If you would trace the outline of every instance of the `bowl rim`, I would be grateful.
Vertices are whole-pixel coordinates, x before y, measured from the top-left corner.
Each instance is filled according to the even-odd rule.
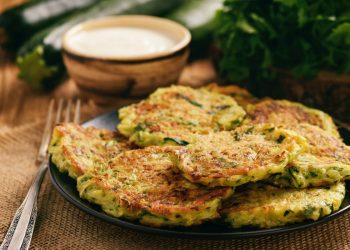
[[[161,58],[168,57],[176,54],[186,48],[189,44],[191,40],[191,34],[189,30],[181,24],[176,22],[169,19],[158,17],[146,15],[121,15],[117,16],[110,16],[97,18],[82,22],[70,28],[62,37],[62,52],[72,56],[77,57],[88,59],[93,59],[107,61],[134,62],[142,61],[155,60]],[[121,20],[125,22],[129,20],[134,21],[138,19],[147,19],[148,21],[155,22],[159,24],[162,23],[162,25],[175,27],[175,28],[182,32],[183,36],[175,45],[166,50],[158,52],[151,53],[143,55],[121,56],[114,56],[112,55],[107,57],[103,56],[96,56],[83,53],[75,50],[68,45],[68,41],[71,37],[90,26],[94,24],[106,23],[106,26],[113,26],[113,23]],[[112,23],[112,24],[108,25],[108,23]]]
[[[157,57],[155,58],[148,58],[136,60],[122,60],[110,58],[98,57],[93,57],[85,55],[83,56],[78,55],[62,49],[62,52],[63,58],[68,58],[73,60],[76,61],[84,62],[89,61],[97,61],[106,64],[123,64],[134,65],[142,63],[146,63],[157,62],[163,60],[171,59],[175,57],[183,55],[190,52],[189,46],[187,46],[182,49],[171,54]]]

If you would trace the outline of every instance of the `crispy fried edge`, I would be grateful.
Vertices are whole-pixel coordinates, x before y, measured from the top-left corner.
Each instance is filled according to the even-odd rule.
[[[98,177],[89,172],[77,178],[77,187],[81,198],[88,200],[90,202],[100,205],[103,211],[112,216],[117,217],[122,217],[131,220],[138,220],[143,224],[157,227],[166,226],[189,226],[201,224],[205,221],[215,219],[219,217],[218,209],[221,207],[221,201],[226,199],[232,195],[234,190],[233,188],[228,187],[212,191],[208,196],[202,198],[201,200],[196,200],[194,204],[191,204],[191,208],[187,207],[177,207],[164,205],[150,209],[144,208],[134,209],[129,209],[122,207],[118,201],[118,195],[105,185],[102,180],[98,180]],[[104,205],[107,198],[108,205]],[[217,196],[214,198],[210,198],[213,196]],[[206,198],[210,197],[206,202]],[[200,211],[204,212],[206,213],[200,213]],[[202,188],[199,185],[198,188]]]
[[[240,228],[246,226],[251,226],[261,228],[270,228],[304,221],[310,219],[315,221],[339,209],[345,196],[345,184],[340,182],[330,187],[330,189],[325,191],[333,193],[326,196],[332,198],[331,209],[330,206],[313,208],[311,212],[305,211],[305,205],[301,205],[296,211],[290,212],[290,207],[285,207],[261,206],[243,210],[241,211],[233,211],[229,208],[225,208],[220,211],[224,222],[231,227],[236,228]],[[314,207],[320,204],[319,200],[316,204],[307,204],[306,206]],[[289,217],[289,222],[283,222],[287,217]],[[292,203],[300,205],[300,202],[294,202]],[[235,199],[234,195],[230,198]],[[254,193],[254,190],[249,191]]]
[[[294,159],[298,153],[305,151],[306,140],[293,131],[285,129],[276,128],[271,124],[266,124],[262,125],[259,125],[259,129],[263,130],[272,126],[274,129],[274,135],[272,139],[276,139],[281,135],[287,135],[291,137],[293,141],[292,143],[293,147],[288,150],[285,150],[288,154],[283,161],[279,164],[272,164],[272,167],[268,167],[274,170],[269,170],[262,174],[260,169],[255,169],[250,171],[249,174],[235,175],[229,178],[225,177],[212,179],[214,178],[193,176],[192,174],[185,171],[185,167],[182,163],[185,159],[188,149],[177,150],[176,153],[178,160],[176,165],[184,177],[190,181],[195,183],[199,183],[203,185],[211,187],[222,186],[237,186],[242,185],[249,182],[254,182],[265,179],[269,177],[273,174],[282,173],[284,169],[290,161]]]

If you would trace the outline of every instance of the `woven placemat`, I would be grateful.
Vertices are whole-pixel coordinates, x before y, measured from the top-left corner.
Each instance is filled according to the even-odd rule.
[[[272,236],[246,239],[222,240],[201,240],[170,238],[140,233],[125,229],[109,224],[91,216],[71,205],[55,190],[47,175],[41,189],[38,206],[39,212],[31,245],[32,249],[158,249],[213,249],[217,250],[226,249],[336,249],[350,249],[350,212],[330,222],[301,231]],[[43,126],[43,122],[38,121],[12,129],[0,126],[0,240],[2,240],[16,210],[22,201],[35,174],[36,170],[34,162]]]

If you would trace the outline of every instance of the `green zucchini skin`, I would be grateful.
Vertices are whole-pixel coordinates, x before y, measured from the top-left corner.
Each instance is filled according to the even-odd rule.
[[[19,77],[34,88],[39,89],[50,90],[58,84],[64,75],[65,71],[61,54],[61,38],[63,34],[73,26],[79,23],[90,19],[113,15],[126,14],[136,14],[163,15],[182,2],[178,0],[130,0],[126,1],[122,0],[100,0],[95,6],[82,13],[74,14],[58,22],[33,36],[29,41],[22,46],[17,54],[17,64],[20,70]]]
[[[188,0],[166,16],[169,18],[182,24],[188,28],[191,32],[193,41],[200,40],[211,34],[214,28],[213,23],[216,11],[223,6],[223,0]]]
[[[212,34],[215,28],[214,21],[217,10],[223,6],[223,0],[188,0],[183,4],[181,5],[166,16],[168,18],[178,22],[182,24],[186,27],[191,31],[192,38],[191,55],[198,56],[204,52],[208,47],[212,40]]]
[[[37,0],[35,1],[30,1],[10,9],[0,14],[0,26],[1,32],[0,45],[8,50],[17,50],[20,45],[36,32],[50,25],[56,21],[78,11],[87,9],[97,3],[100,0]]]

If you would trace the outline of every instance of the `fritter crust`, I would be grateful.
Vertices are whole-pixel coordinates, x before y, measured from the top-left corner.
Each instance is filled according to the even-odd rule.
[[[271,100],[267,99],[269,100],[264,100],[254,105],[247,106],[247,116],[246,123],[272,123],[278,126],[280,125],[293,130],[296,125],[302,123],[306,123],[317,126],[339,138],[340,136],[334,123],[331,117],[327,114],[319,110],[310,108],[303,105],[299,103],[292,102],[285,100]]]
[[[195,142],[184,148],[179,149],[176,153],[179,160],[178,167],[186,178],[193,182],[209,186],[237,186],[252,181],[264,180],[272,174],[281,173],[290,160],[294,158],[296,154],[302,150],[306,140],[292,131],[277,128],[272,125],[266,124],[264,125],[249,125],[240,127],[232,131],[225,131],[197,136]]]
[[[219,216],[217,210],[220,205],[222,200],[229,197],[233,192],[232,188],[227,187],[210,189],[199,186],[188,181],[177,172],[169,155],[173,150],[166,147],[153,146],[145,149],[126,151],[111,160],[107,164],[96,167],[79,178],[77,187],[81,197],[101,206],[104,211],[108,214],[117,217],[121,217],[133,220],[137,219],[143,224],[159,227],[160,226],[189,226],[202,223],[204,221],[217,218]]]
[[[324,188],[292,189],[278,188],[271,185],[258,183],[254,184],[248,184],[241,190],[237,190],[233,196],[228,201],[224,203],[220,212],[225,222],[230,226],[234,228],[239,228],[245,226],[249,226],[261,228],[268,228],[282,226],[292,223],[301,222],[307,220],[316,220],[333,212],[338,210],[345,196],[345,184],[340,182],[329,187]]]
[[[327,186],[342,180],[350,178],[350,147],[346,145],[338,138],[316,126],[304,123],[295,125],[294,130],[307,139],[307,145],[304,152],[300,153],[296,158],[292,160],[283,172],[272,177],[269,181],[277,185],[285,187],[290,187],[304,188],[310,186]]]
[[[244,108],[251,104],[255,104],[255,103],[259,102],[259,99],[255,97],[246,89],[236,85],[231,85],[221,86],[215,83],[212,83],[206,86],[206,87],[209,91],[216,92],[221,94],[228,95],[234,98],[238,104]]]
[[[86,172],[90,168],[94,167],[96,165],[101,164],[123,151],[132,148],[124,139],[118,139],[117,135],[113,132],[105,129],[99,129],[92,127],[85,128],[79,125],[71,123],[63,123],[58,125],[54,128],[52,137],[48,151],[51,155],[51,159],[61,172],[67,172],[69,176],[75,179]]]
[[[208,91],[206,88],[194,89],[182,86],[173,86],[171,87],[158,89],[147,99],[136,104],[125,107],[119,110],[119,117],[121,121],[118,126],[118,130],[136,144],[142,147],[153,145],[167,145],[172,144],[185,145],[191,142],[193,134],[206,134],[213,131],[226,130],[232,129],[241,123],[245,115],[245,111],[238,105],[232,97]]]

